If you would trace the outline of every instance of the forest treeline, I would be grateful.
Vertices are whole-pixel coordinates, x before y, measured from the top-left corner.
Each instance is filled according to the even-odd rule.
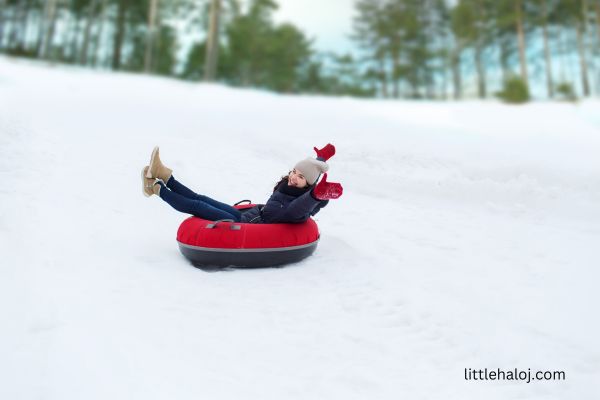
[[[521,90],[526,98],[532,89],[537,97],[562,98],[586,97],[600,94],[600,0],[356,0],[352,32],[347,33],[358,49],[351,54],[316,52],[313,40],[291,23],[274,23],[273,14],[279,5],[272,0],[45,0],[0,0],[0,53],[98,68],[160,74],[190,80],[218,81],[235,86],[263,88],[279,92],[362,96],[366,97],[439,99],[486,98]]]

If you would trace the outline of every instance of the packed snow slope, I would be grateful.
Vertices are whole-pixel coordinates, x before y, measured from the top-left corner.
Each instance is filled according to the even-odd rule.
[[[491,102],[438,103],[290,96],[127,74],[111,74],[0,58],[0,319],[0,399],[484,399],[597,399],[600,392],[600,290],[600,102],[588,101],[578,104],[536,103],[517,107]],[[317,215],[322,239],[313,257],[284,268],[208,272],[193,267],[180,255],[174,235],[184,217],[156,197],[144,198],[139,177],[154,145],[160,145],[162,158],[179,180],[199,192],[230,203],[247,198],[261,203],[267,199],[275,182],[299,160],[330,141],[337,146],[328,180],[342,182],[345,194]],[[465,369],[565,371],[565,380],[525,382],[465,380]]]

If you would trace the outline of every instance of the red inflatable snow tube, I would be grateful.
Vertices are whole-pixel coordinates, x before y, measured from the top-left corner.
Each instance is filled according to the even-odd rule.
[[[315,251],[319,238],[319,231],[316,223],[311,219],[299,224],[255,224],[234,222],[230,220],[216,221],[211,221],[195,217],[191,217],[183,221],[178,230],[177,239],[181,253],[197,267],[226,266],[249,267],[271,267],[299,261],[309,256]],[[242,212],[255,206],[253,203],[234,206]]]

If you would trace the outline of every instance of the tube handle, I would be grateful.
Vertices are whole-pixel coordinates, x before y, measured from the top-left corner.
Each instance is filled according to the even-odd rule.
[[[219,223],[224,222],[229,222],[233,223],[236,222],[232,219],[220,219],[222,220],[217,220],[212,223],[207,224],[206,227],[208,229],[212,229],[216,228]],[[230,227],[231,230],[240,230],[241,228],[241,226],[239,225],[231,224]]]

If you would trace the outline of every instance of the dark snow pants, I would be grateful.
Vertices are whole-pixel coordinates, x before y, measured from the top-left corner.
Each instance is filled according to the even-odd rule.
[[[232,219],[236,222],[240,222],[242,213],[230,205],[215,200],[203,195],[197,194],[179,182],[172,175],[166,184],[166,186],[161,183],[161,189],[159,194],[162,199],[178,211],[196,216],[208,220]]]

